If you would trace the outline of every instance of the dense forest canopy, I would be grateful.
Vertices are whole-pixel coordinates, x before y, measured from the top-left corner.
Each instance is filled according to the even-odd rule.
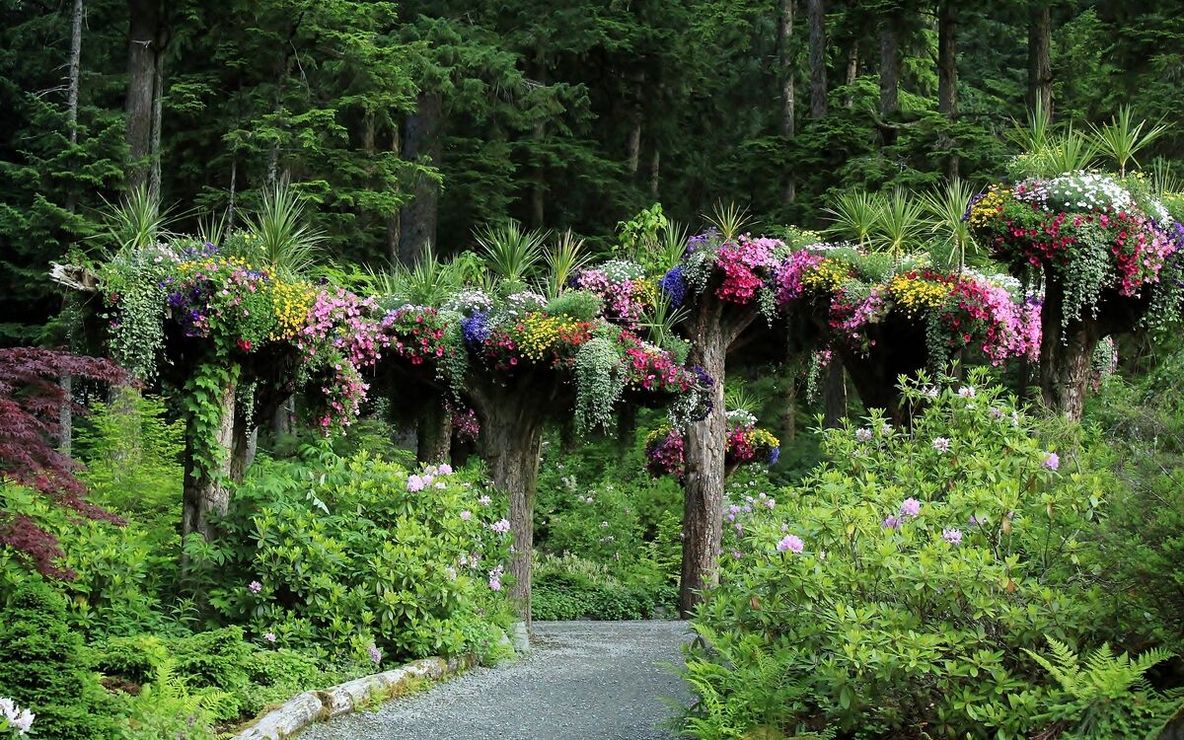
[[[1180,109],[1184,23],[1174,3],[1006,1],[975,5],[952,2],[748,1],[491,3],[271,0],[223,3],[87,0],[48,2],[5,0],[0,9],[0,166],[6,186],[0,196],[1,343],[62,342],[47,324],[63,304],[44,276],[50,263],[74,249],[92,253],[104,246],[97,211],[131,185],[144,182],[175,207],[176,229],[193,231],[212,214],[233,221],[275,180],[287,177],[316,203],[317,225],[328,234],[327,253],[343,266],[415,261],[430,244],[442,256],[471,247],[473,227],[510,216],[536,228],[571,229],[605,246],[613,226],[656,200],[674,220],[695,223],[719,199],[745,202],[762,223],[820,226],[828,196],[845,188],[930,185],[955,172],[979,186],[1002,177],[1009,151],[1003,137],[1032,102],[1050,102],[1055,118],[1082,125],[1107,119],[1119,105],[1131,105],[1135,119],[1168,120]],[[1141,157],[1175,159],[1184,145],[1180,129],[1159,138]]]

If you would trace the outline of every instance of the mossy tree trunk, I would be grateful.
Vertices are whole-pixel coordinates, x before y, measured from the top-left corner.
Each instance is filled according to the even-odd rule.
[[[446,403],[441,399],[434,399],[426,404],[417,421],[417,458],[419,462],[436,464],[448,462],[450,457],[452,434],[452,418]]]
[[[704,419],[689,425],[686,436],[686,475],[684,485],[684,508],[679,609],[681,617],[688,618],[703,599],[705,591],[718,583],[718,569],[722,538],[723,503],[725,477],[726,409],[723,401],[727,350],[756,316],[753,310],[745,310],[739,315],[726,315],[723,303],[705,294],[696,311],[693,329],[692,363],[700,366],[715,380],[711,408]]]
[[[211,439],[198,439],[197,425],[190,421],[186,435],[184,466],[182,538],[197,534],[208,540],[214,539],[217,533],[213,524],[214,517],[227,514],[229,499],[229,490],[226,485],[230,475],[231,451],[234,445],[235,405],[238,372],[231,372],[216,394],[217,404],[220,414]],[[200,465],[204,450],[213,450],[216,454],[215,465]]]

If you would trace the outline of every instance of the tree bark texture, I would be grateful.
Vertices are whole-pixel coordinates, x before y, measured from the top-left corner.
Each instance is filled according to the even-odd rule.
[[[810,84],[811,98],[811,118],[816,120],[826,117],[828,108],[827,93],[826,39],[825,30],[825,0],[808,0]]]
[[[452,435],[452,416],[443,400],[426,403],[417,422],[417,458],[418,462],[437,464],[449,461]]]
[[[896,20],[891,17],[883,19],[880,34],[880,98],[879,102],[880,114],[885,117],[894,116],[899,112],[900,50],[899,43],[899,32]]]
[[[795,77],[793,40],[794,8],[795,0],[782,0],[780,9],[779,36],[778,40],[781,83],[781,134],[787,140],[792,140],[796,133],[795,118]],[[785,188],[783,198],[785,203],[792,203],[796,197],[796,182],[791,172],[787,168]]]
[[[439,183],[431,178],[419,174],[413,184],[411,201],[402,208],[400,217],[401,231],[399,239],[399,259],[403,264],[412,265],[418,262],[428,248],[435,244],[437,233],[439,194]],[[416,113],[407,117],[404,127],[402,159],[436,167],[440,165],[442,152],[441,131],[443,116],[443,101],[439,92],[425,91],[418,96]]]
[[[155,51],[153,82],[151,136],[149,148],[149,155],[150,165],[148,179],[148,189],[153,198],[159,198],[161,191],[161,143],[162,109],[164,78],[164,47],[167,42],[163,29],[158,29]]]
[[[522,619],[530,625],[531,573],[533,546],[533,513],[543,428],[545,417],[536,406],[539,397],[527,401],[525,394],[487,389],[494,392],[481,393],[475,399],[482,413],[483,423],[481,434],[490,475],[494,485],[508,494],[510,502],[510,519],[513,544],[510,572],[514,580],[511,597]]]
[[[77,121],[79,101],[80,81],[80,67],[82,36],[82,29],[84,14],[84,0],[74,0],[72,16],[70,53],[68,67],[68,99],[67,120],[69,132],[69,139],[71,144],[77,143]]]
[[[1052,409],[1071,419],[1080,420],[1091,371],[1092,356],[1104,332],[1098,321],[1086,315],[1062,327],[1065,294],[1063,283],[1057,279],[1047,279],[1046,292],[1041,311],[1042,331],[1040,353],[1040,386],[1044,402]]]
[[[958,75],[956,59],[957,51],[957,27],[956,8],[953,0],[947,0],[940,5],[938,20],[938,87],[939,111],[949,119],[954,120],[958,113],[957,88]]]
[[[142,187],[148,184],[151,166],[155,93],[156,89],[157,47],[161,16],[158,0],[129,0],[128,5],[130,21],[129,36],[128,73],[129,77],[126,101],[128,154],[129,160],[128,182],[131,187]]]
[[[208,441],[224,452],[215,470],[199,471],[194,456],[197,441],[191,433],[186,435],[185,464],[185,474],[183,488],[183,510],[182,533],[183,538],[198,534],[211,541],[216,535],[212,520],[215,515],[226,515],[229,501],[229,491],[225,484],[230,475],[231,451],[234,445],[235,405],[237,383],[236,376],[232,375],[230,380],[221,390],[219,398],[221,412],[220,421],[214,439]]]
[[[857,41],[853,42],[848,52],[845,79],[845,84],[848,86],[852,85],[858,77],[859,63],[859,53]],[[850,94],[846,94],[844,101],[844,106],[849,109],[853,107],[854,103],[854,97]]]
[[[715,380],[711,409],[704,419],[690,425],[687,429],[681,576],[679,610],[683,619],[691,616],[696,606],[703,601],[706,590],[718,584],[719,557],[722,541],[723,502],[725,481],[726,413],[724,390],[727,351],[736,339],[753,321],[756,312],[747,311],[737,316],[727,316],[722,302],[705,296],[698,307],[695,318],[691,362],[699,365]]]
[[[1052,110],[1051,34],[1051,14],[1048,4],[1039,4],[1030,9],[1028,49],[1028,104],[1033,108],[1039,108],[1051,116]]]

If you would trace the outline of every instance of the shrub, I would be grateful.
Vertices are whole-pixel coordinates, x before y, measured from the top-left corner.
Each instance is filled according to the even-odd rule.
[[[253,640],[274,639],[274,645],[317,649],[336,658],[371,655],[375,646],[383,660],[441,654],[454,655],[478,648],[471,641],[484,633],[466,628],[473,622],[500,618],[505,611],[500,568],[509,542],[503,526],[491,527],[504,517],[481,487],[466,475],[432,467],[415,473],[360,453],[350,458],[309,450],[303,461],[259,461],[233,497],[229,514],[220,524],[226,535],[215,544],[197,543],[191,553],[204,572],[212,606],[231,623],[242,625]]]
[[[1114,482],[1084,459],[1062,460],[1037,438],[1038,429],[995,389],[974,387],[985,376],[975,373],[967,386],[941,390],[906,382],[902,398],[917,411],[912,430],[895,429],[874,415],[865,426],[827,431],[823,441],[824,463],[795,490],[734,503],[726,547],[739,557],[726,558],[722,583],[699,612],[695,628],[719,653],[692,655],[688,673],[703,701],[689,728],[705,738],[768,725],[789,733],[802,728],[874,736],[1010,736],[1045,731],[1049,679],[1028,651],[1042,648],[1046,635],[1073,645],[1100,644],[1103,595],[1089,583],[1082,533],[1095,526],[1103,494]]]
[[[115,735],[114,707],[99,684],[98,676],[84,666],[82,641],[80,636],[69,631],[65,617],[65,605],[62,597],[38,579],[30,578],[13,595],[7,607],[0,608],[0,696],[9,697],[36,714],[35,729],[37,737],[49,740],[107,740]]]
[[[631,566],[600,563],[569,555],[559,557],[542,555],[536,561],[536,574],[532,597],[532,618],[539,620],[573,620],[577,619],[614,620],[648,619],[663,616],[672,612],[677,601],[677,588],[650,560],[640,559]]]

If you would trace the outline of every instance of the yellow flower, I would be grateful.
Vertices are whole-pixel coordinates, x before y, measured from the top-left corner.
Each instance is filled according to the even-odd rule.
[[[578,328],[578,322],[574,319],[564,316],[549,316],[539,313],[532,313],[522,319],[516,340],[519,350],[524,357],[536,362],[545,359],[561,340],[564,332],[570,333]]]
[[[270,340],[288,340],[296,337],[305,324],[306,317],[315,300],[316,291],[307,283],[274,282],[272,290],[272,305],[277,327],[269,337]]]
[[[801,280],[804,287],[809,290],[830,293],[834,292],[850,277],[850,268],[847,264],[834,259],[824,259],[811,269],[807,270],[802,276]]]
[[[922,309],[937,309],[944,305],[950,294],[952,288],[948,284],[929,280],[919,277],[910,277],[904,273],[893,277],[889,284],[889,290],[898,305],[904,308],[907,313],[911,315]]]
[[[764,447],[774,448],[780,446],[779,439],[764,428],[755,428],[748,431],[747,436],[749,444],[755,448]]]
[[[1010,190],[993,186],[976,202],[971,206],[967,220],[968,224],[973,228],[979,228],[987,226],[995,219],[1002,210],[1005,202],[1010,196]]]

